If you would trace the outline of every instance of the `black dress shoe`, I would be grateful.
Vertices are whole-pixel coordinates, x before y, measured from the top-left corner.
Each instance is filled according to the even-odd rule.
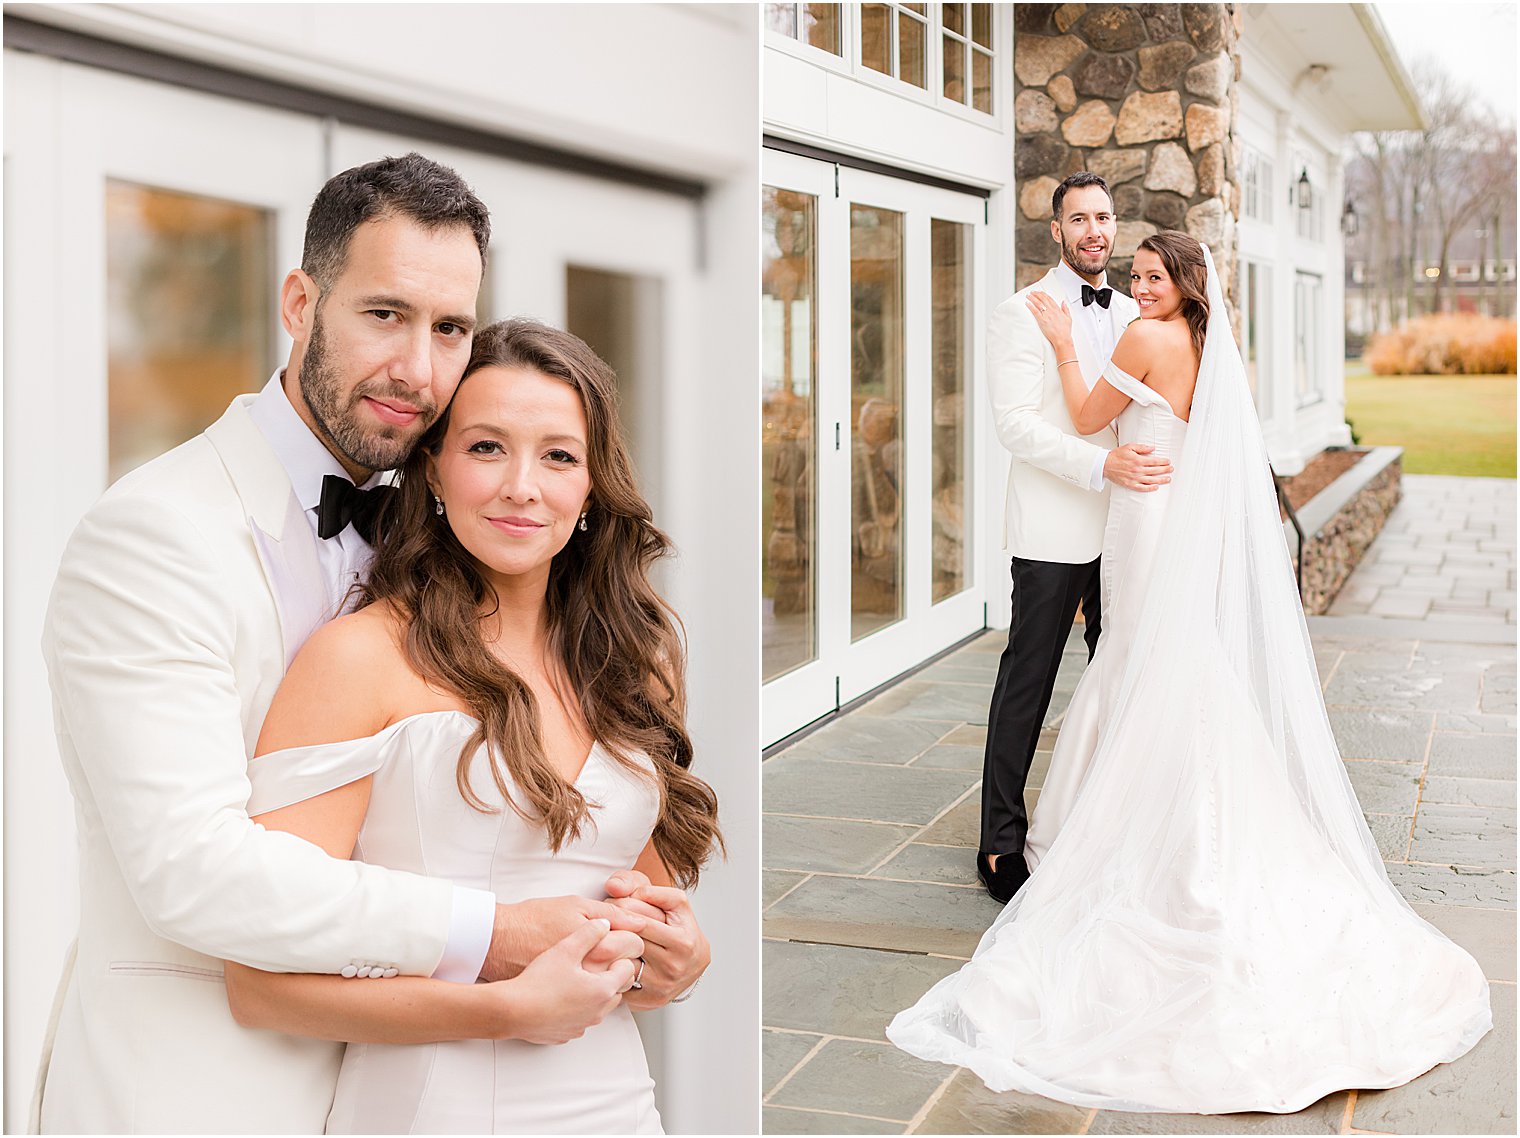
[[[1030,876],[1021,854],[998,854],[998,863],[995,871],[990,864],[990,855],[979,851],[976,859],[977,875],[990,895],[1001,904],[1006,904]]]

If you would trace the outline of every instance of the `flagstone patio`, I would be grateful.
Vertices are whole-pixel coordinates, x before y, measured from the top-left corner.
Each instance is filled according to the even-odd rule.
[[[1514,481],[1409,477],[1387,535],[1410,540],[1417,560],[1399,561],[1400,540],[1363,564],[1346,587],[1376,588],[1309,622],[1330,716],[1357,794],[1395,885],[1420,913],[1473,953],[1491,981],[1495,1028],[1469,1055],[1392,1091],[1337,1093],[1294,1115],[1179,1116],[1091,1111],[1021,1094],[993,1094],[968,1072],[911,1058],[884,1041],[885,1023],[968,957],[1000,907],[977,885],[973,867],[986,710],[1005,633],[990,632],[775,755],[764,764],[764,1131],[777,1134],[1098,1133],[1515,1133],[1515,987],[1516,747],[1514,581]],[[1058,725],[1086,657],[1076,635],[1069,641],[1028,793],[1036,801]],[[1391,567],[1424,565],[1462,582],[1464,609],[1435,605],[1429,575]]]

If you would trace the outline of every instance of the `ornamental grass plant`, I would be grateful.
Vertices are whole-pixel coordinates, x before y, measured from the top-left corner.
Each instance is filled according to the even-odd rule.
[[[1408,321],[1392,331],[1375,336],[1369,343],[1364,358],[1371,371],[1379,375],[1511,375],[1516,373],[1517,343],[1517,320],[1462,313],[1425,315]]]

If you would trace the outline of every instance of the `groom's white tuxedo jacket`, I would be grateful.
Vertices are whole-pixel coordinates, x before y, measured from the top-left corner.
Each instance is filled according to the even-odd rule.
[[[995,308],[988,325],[989,381],[995,427],[1000,440],[1012,456],[1006,491],[1004,544],[1016,558],[1072,564],[1086,563],[1100,556],[1107,513],[1107,487],[1093,484],[1100,457],[1118,444],[1112,426],[1089,436],[1078,435],[1068,414],[1053,348],[1040,330],[1024,299],[1031,290],[1046,292],[1059,302],[1069,300],[1057,267],[1039,281],[1014,294]],[[1108,363],[1108,353],[1094,342],[1079,312],[1080,301],[1072,305],[1074,342],[1083,377],[1092,386]],[[1139,312],[1134,300],[1115,289],[1108,309],[1115,339]]]
[[[206,432],[118,481],[86,515],[67,545],[47,616],[43,648],[53,689],[60,751],[75,799],[80,846],[81,919],[76,955],[60,990],[40,1094],[41,1126],[48,1132],[321,1132],[331,1100],[342,1045],[239,1027],[226,1006],[222,957],[274,971],[339,972],[350,964],[428,976],[438,964],[448,937],[453,888],[450,883],[330,858],[298,837],[264,830],[248,820],[246,764],[285,666],[310,631],[330,614],[313,531],[275,454],[248,414],[253,397],[240,397]]]

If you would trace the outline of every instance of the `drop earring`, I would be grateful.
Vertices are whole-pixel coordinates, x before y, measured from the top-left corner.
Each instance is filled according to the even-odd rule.
[[[435,514],[442,517],[445,513],[445,508],[440,496],[434,495],[435,507]]]
[[[587,521],[587,512],[582,512],[579,520],[578,527],[580,531],[584,532],[588,530]]]

